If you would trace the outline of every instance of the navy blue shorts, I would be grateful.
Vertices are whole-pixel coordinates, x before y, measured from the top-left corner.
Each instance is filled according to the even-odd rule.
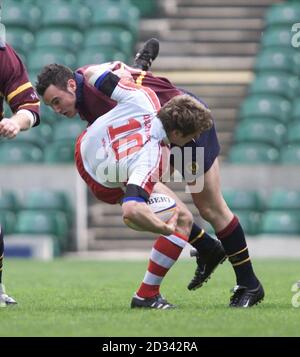
[[[184,158],[184,147],[192,147],[192,161],[188,160],[182,160],[182,175],[185,176],[184,173],[190,172],[197,177],[197,169],[203,165],[197,163],[196,152],[197,147],[204,147],[204,164],[203,162],[204,173],[208,171],[219,154],[220,152],[220,147],[217,136],[215,125],[213,123],[213,127],[209,130],[205,131],[197,140],[189,142],[185,146],[180,148],[182,152],[182,158]],[[184,92],[190,95],[195,98],[201,103],[207,107],[206,103],[204,102],[198,97],[189,92],[182,90]],[[174,165],[174,158],[171,154],[170,162],[173,167]],[[177,146],[172,144],[171,147]]]

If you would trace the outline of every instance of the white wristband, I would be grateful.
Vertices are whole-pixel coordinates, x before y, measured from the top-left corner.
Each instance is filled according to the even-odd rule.
[[[15,114],[17,114],[21,113],[26,115],[30,121],[30,128],[34,125],[36,121],[36,117],[35,116],[31,111],[25,109],[21,109]]]

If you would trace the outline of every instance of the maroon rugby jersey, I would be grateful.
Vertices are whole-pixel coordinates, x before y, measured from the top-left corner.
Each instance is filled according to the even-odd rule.
[[[28,77],[25,67],[20,58],[12,48],[8,44],[0,49],[0,120],[4,117],[3,108],[3,101],[6,100],[14,114],[21,109],[26,109],[31,111],[36,114],[36,119],[35,126],[39,124],[39,99]]]
[[[77,92],[77,108],[80,116],[83,120],[87,120],[90,124],[100,116],[106,113],[116,105],[116,102],[103,94],[98,90],[87,83],[82,76],[86,68],[91,65],[87,65],[78,69],[77,70],[76,81],[79,88]],[[108,68],[112,70],[112,71],[120,69],[122,67],[129,71],[137,84],[149,87],[156,93],[160,101],[161,105],[163,105],[173,97],[182,93],[168,80],[166,78],[153,76],[151,72],[144,71],[130,67],[119,61],[116,61],[108,64]]]

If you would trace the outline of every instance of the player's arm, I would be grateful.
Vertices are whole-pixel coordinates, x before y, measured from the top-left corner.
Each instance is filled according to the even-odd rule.
[[[19,111],[10,118],[3,118],[0,122],[0,136],[2,136],[11,139],[15,137],[19,132],[23,130],[27,130],[32,127],[35,123],[36,119],[35,114],[28,110],[22,109]]]
[[[13,138],[22,130],[26,130],[39,124],[39,99],[28,77],[28,75],[24,65],[19,57],[8,44],[2,54],[1,63],[3,74],[2,78],[4,90],[3,93],[13,113],[14,113],[11,118],[3,118],[0,123],[0,135],[9,138]]]
[[[165,223],[155,215],[146,203],[149,197],[149,195],[145,190],[138,186],[132,184],[128,184],[122,206],[123,216],[124,221],[130,228],[141,231],[146,231],[151,232],[157,234],[168,235],[173,233],[176,227],[177,223],[178,216],[178,212],[176,211],[169,221]]]

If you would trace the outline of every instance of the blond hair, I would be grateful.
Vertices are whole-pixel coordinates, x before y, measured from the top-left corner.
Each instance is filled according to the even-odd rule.
[[[185,94],[183,95],[179,95],[174,97],[170,100],[159,110],[158,115],[162,123],[167,135],[173,130],[177,130],[181,132],[183,137],[190,135],[196,132],[200,134],[212,127],[213,122],[210,110],[197,100],[189,95]]]

